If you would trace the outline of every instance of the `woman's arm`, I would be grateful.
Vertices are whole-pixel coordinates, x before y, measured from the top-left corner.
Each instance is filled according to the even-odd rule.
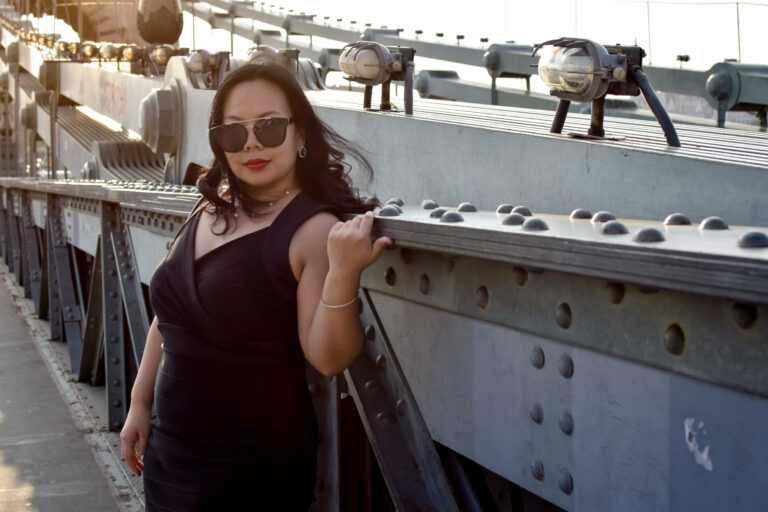
[[[338,375],[358,356],[362,346],[363,334],[359,318],[357,301],[343,308],[330,308],[325,305],[345,305],[357,296],[361,272],[378,258],[383,248],[393,242],[388,238],[382,237],[372,243],[370,237],[374,216],[370,212],[343,223],[328,213],[316,215],[298,229],[291,246],[292,260],[299,262],[297,301],[298,305],[299,337],[305,357],[317,370],[327,376]]]
[[[154,400],[154,386],[162,351],[162,336],[157,325],[157,318],[155,317],[150,327],[143,355],[131,393],[131,404],[122,430],[120,435],[123,457],[129,467],[135,474],[140,475],[143,469],[142,458],[145,452],[150,429],[151,411]],[[136,442],[140,444],[137,452],[136,448]]]

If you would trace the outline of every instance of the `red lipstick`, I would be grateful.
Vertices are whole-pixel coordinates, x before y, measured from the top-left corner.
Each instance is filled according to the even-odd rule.
[[[251,159],[245,162],[245,166],[252,170],[260,170],[264,168],[270,161],[261,159]]]

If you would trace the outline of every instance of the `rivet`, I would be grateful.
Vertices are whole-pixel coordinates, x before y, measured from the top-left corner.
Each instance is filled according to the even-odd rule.
[[[540,369],[544,366],[545,362],[545,355],[541,347],[535,347],[531,352],[530,359],[531,363],[535,368]]]
[[[602,234],[609,235],[615,235],[628,234],[629,232],[625,225],[619,221],[615,220],[611,220],[604,223],[601,230]]]
[[[430,212],[430,217],[433,218],[441,218],[443,214],[444,214],[448,211],[444,208],[437,208]]]
[[[558,371],[564,378],[569,379],[573,376],[574,368],[573,361],[571,357],[567,354],[563,354],[559,359],[558,364]]]
[[[526,220],[524,216],[518,213],[512,213],[505,216],[502,220],[502,225],[522,225]]]
[[[117,430],[121,428],[122,425],[120,421],[113,421],[111,425],[113,430]]]
[[[110,297],[112,298],[116,298],[118,297],[118,293],[116,291],[112,291],[111,293],[110,291]]]
[[[381,370],[386,370],[387,364],[386,358],[383,354],[379,354],[376,358],[375,363],[377,367]]]
[[[557,323],[561,328],[566,329],[570,327],[572,320],[572,312],[570,307],[568,303],[563,302],[557,307],[556,314],[556,319]]]
[[[115,407],[120,407],[122,404],[121,400],[117,399],[115,399],[114,401],[113,399],[112,405]]]
[[[541,424],[543,421],[543,410],[541,404],[536,403],[531,406],[529,413],[531,419],[537,424]]]
[[[746,330],[752,327],[756,323],[757,317],[757,310],[756,305],[740,303],[734,303],[732,309],[732,313],[735,323],[741,328]]]
[[[739,238],[738,242],[738,246],[744,248],[759,248],[768,247],[768,235],[765,233],[756,231],[752,231],[744,234]]]
[[[691,225],[691,221],[688,217],[681,213],[673,213],[666,217],[663,224],[666,225]]]
[[[532,217],[523,222],[522,228],[527,231],[545,231],[549,229],[549,228],[545,221],[539,218]]]
[[[427,274],[423,274],[420,276],[419,283],[419,291],[424,295],[428,294],[429,292],[430,286],[430,282],[429,278]]]
[[[438,203],[430,199],[425,199],[421,204],[421,208],[427,210],[432,210],[438,207]]]
[[[402,260],[405,264],[409,264],[413,262],[414,258],[414,254],[412,250],[407,248],[402,248],[400,252],[400,255]]]
[[[382,395],[384,390],[379,383],[373,380],[368,380],[364,385],[365,390],[372,395]]]
[[[482,285],[477,288],[475,292],[476,304],[481,310],[486,310],[489,304],[489,293],[488,288],[484,285]]]
[[[390,286],[394,286],[396,282],[396,275],[395,271],[392,267],[388,267],[385,273],[385,279],[386,283]]]
[[[643,243],[650,243],[661,242],[665,240],[664,234],[659,230],[655,228],[649,227],[647,228],[643,228],[634,234],[633,241]]]
[[[118,379],[114,379],[112,382],[113,387],[119,387],[121,385],[121,381]]]
[[[133,277],[133,273],[127,273],[122,275],[125,280],[132,280],[134,276]]]
[[[524,206],[517,206],[512,209],[511,213],[517,213],[526,217],[528,217],[532,216],[532,212],[531,211],[528,207]]]
[[[723,230],[728,229],[728,225],[726,223],[722,218],[716,216],[712,216],[706,218],[702,220],[699,226],[699,230]]]
[[[544,472],[544,466],[542,461],[537,459],[537,460],[533,461],[531,465],[531,472],[534,478],[539,481],[543,480],[545,475]]]
[[[567,435],[572,435],[574,428],[574,423],[572,415],[569,412],[565,411],[560,417],[559,421],[559,425],[563,433]]]
[[[317,385],[313,383],[309,383],[311,384],[308,384],[308,390],[309,392],[312,397],[316,397],[318,394],[319,390]]]
[[[119,358],[115,358],[117,357],[113,358],[112,358],[111,362],[116,365],[120,363]]]
[[[385,425],[390,425],[394,423],[395,423],[395,419],[392,414],[385,412],[379,412],[376,416],[377,421]]]
[[[523,286],[527,283],[528,277],[528,271],[524,268],[519,266],[515,266],[512,270],[512,274],[514,280],[518,286]]]
[[[684,350],[685,338],[683,330],[676,324],[670,324],[668,327],[664,335],[663,341],[665,347],[670,354],[680,356]]]
[[[114,343],[116,343],[120,340],[119,339],[118,337],[113,335],[113,336],[110,337],[110,341]]]
[[[599,211],[592,216],[591,223],[597,223],[606,222],[612,220],[616,220],[616,217],[608,211]]]
[[[570,219],[575,220],[590,219],[592,216],[591,212],[585,209],[578,208],[572,211],[570,215]]]
[[[506,204],[501,204],[497,207],[496,212],[498,214],[507,214],[511,213],[514,207],[513,205],[504,203]]]
[[[401,398],[397,400],[396,405],[396,409],[398,413],[400,416],[404,416],[407,412],[407,406],[405,398]]]
[[[389,205],[381,209],[378,214],[379,216],[388,217],[392,216],[392,217],[401,215],[401,211],[393,205]]]
[[[622,302],[625,294],[625,286],[620,283],[614,283],[610,282],[606,284],[606,288],[609,294],[610,300],[612,303],[617,305]]]
[[[403,200],[399,198],[390,198],[386,203],[386,205],[392,205],[403,206],[404,204]]]
[[[469,202],[463,202],[458,205],[457,211],[462,212],[477,212],[477,209],[474,204],[473,204]]]
[[[463,222],[464,220],[463,216],[459,213],[455,211],[447,211],[440,217],[440,221],[446,223],[452,223]]]
[[[563,469],[560,473],[558,477],[558,486],[563,493],[570,495],[573,491],[573,478],[567,470]]]
[[[115,314],[111,314],[113,315],[110,315],[110,320],[115,321],[117,321],[118,317],[119,316]]]
[[[375,341],[376,335],[376,330],[373,324],[366,326],[365,333],[365,337],[370,341]]]

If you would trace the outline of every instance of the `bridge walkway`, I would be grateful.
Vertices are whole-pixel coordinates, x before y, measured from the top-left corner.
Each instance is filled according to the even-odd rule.
[[[94,411],[103,411],[105,407],[97,400],[105,400],[103,388],[92,388],[86,384],[77,383],[68,370],[69,363],[65,343],[47,341],[47,322],[36,319],[30,300],[23,298],[23,289],[16,284],[4,265],[0,262],[0,512],[26,511],[51,512],[113,511],[136,512],[143,510],[135,480],[128,478],[117,459],[118,435],[107,431]]]

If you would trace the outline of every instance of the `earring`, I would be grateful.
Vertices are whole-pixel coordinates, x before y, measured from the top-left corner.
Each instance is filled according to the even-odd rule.
[[[307,150],[305,146],[303,145],[299,147],[298,153],[298,157],[301,158],[305,158],[307,155]]]

